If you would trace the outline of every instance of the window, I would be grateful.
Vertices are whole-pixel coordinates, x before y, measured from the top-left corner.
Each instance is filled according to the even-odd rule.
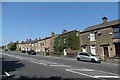
[[[95,33],[90,33],[90,41],[95,41],[95,37],[96,39],[95,34]]]
[[[66,38],[64,38],[64,45],[66,42]]]
[[[120,38],[120,26],[118,27],[113,28],[113,38]]]
[[[93,45],[91,47],[90,45],[91,53],[95,55],[96,55],[96,47],[97,46]]]
[[[81,53],[78,55],[88,56],[90,56],[86,53]]]
[[[35,44],[32,44],[32,46],[35,46]]]
[[[85,56],[90,56],[86,53],[82,54]]]
[[[37,42],[36,44],[35,42],[35,46],[38,46]]]

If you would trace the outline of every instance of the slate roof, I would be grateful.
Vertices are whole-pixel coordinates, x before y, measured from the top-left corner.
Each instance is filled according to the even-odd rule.
[[[68,34],[74,31],[79,32],[78,30],[71,30],[73,31],[66,32],[58,35],[58,37]]]
[[[33,40],[29,41],[24,41],[23,43],[21,42],[23,44],[35,43],[39,41],[40,40]]]
[[[84,32],[82,33],[89,31],[100,29],[113,26],[114,25],[120,24],[120,19],[116,19],[118,20],[114,20],[106,23],[102,23],[97,25],[95,25],[88,27],[81,32],[81,33]]]
[[[45,40],[51,38],[51,35],[50,37],[46,37],[42,39],[38,39],[32,40],[30,42],[30,40],[22,42],[20,43],[22,44],[26,44],[33,43],[37,43],[39,41]],[[59,34],[54,35],[57,36]]]

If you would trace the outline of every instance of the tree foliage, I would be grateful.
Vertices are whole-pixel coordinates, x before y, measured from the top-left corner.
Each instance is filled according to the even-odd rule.
[[[69,32],[65,34],[63,34],[55,38],[54,43],[54,50],[56,51],[60,51],[60,52],[64,50],[62,49],[71,48],[73,50],[78,50],[80,46],[80,43],[79,36],[75,35],[79,32],[77,31],[72,31],[70,32]]]
[[[9,44],[8,45],[8,49],[13,51],[17,49],[16,48],[17,43],[11,43]]]

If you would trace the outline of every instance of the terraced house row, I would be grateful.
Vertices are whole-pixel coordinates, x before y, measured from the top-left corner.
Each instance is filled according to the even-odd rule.
[[[37,39],[33,40],[29,39],[30,40],[23,41],[17,45],[17,50],[24,50],[28,51],[28,50],[32,49],[40,54],[47,55],[57,55],[61,56],[61,55],[69,57],[74,57],[77,53],[78,52],[91,52],[91,53],[100,55],[103,59],[107,58],[116,57],[120,57],[120,19],[114,20],[108,22],[107,19],[107,17],[104,17],[102,18],[103,22],[99,24],[87,27],[87,28],[82,31],[72,30],[74,31],[69,31],[63,30],[62,34],[56,34],[53,32],[50,34],[52,35],[43,39]]]

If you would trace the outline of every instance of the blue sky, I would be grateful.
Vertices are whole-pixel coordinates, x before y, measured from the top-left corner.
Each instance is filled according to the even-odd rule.
[[[68,31],[74,30],[76,29],[80,31],[84,30],[86,27],[97,24],[102,23],[102,18],[103,16],[107,16],[109,21],[113,20],[118,19],[118,3],[116,2],[3,2],[2,5],[2,43],[3,45],[7,44],[11,41],[21,41],[31,37],[31,28],[32,30],[32,39],[38,38],[42,38],[50,36],[51,32],[55,32],[56,34],[60,34],[63,29],[65,29]]]

